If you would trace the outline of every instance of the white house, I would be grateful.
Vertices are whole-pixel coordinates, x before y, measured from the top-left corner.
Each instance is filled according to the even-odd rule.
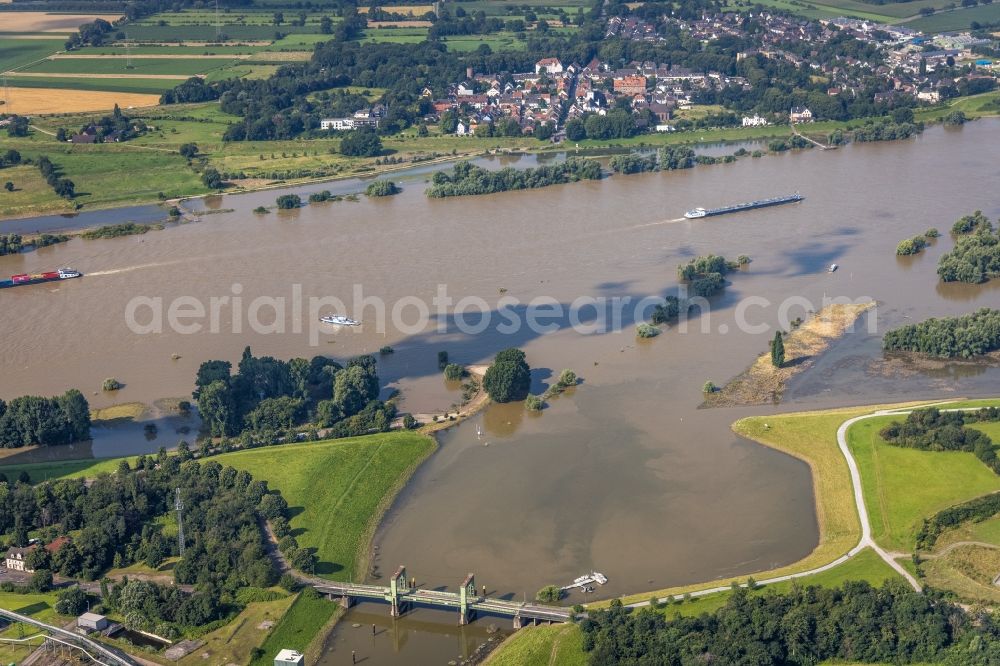
[[[768,125],[768,121],[764,118],[760,116],[755,114],[753,117],[745,116],[742,119],[742,127],[760,127]]]
[[[917,98],[922,101],[928,101],[926,102],[936,103],[940,101],[940,91],[934,91],[928,90],[926,91],[921,91],[917,93]]]
[[[543,72],[550,75],[555,75],[563,73],[564,69],[561,61],[557,58],[544,58],[536,62],[535,69],[535,74],[542,74]]]
[[[335,130],[340,131],[354,129],[354,118],[334,118],[332,119],[321,119],[320,123],[322,130]]]
[[[5,559],[6,567],[10,570],[30,573],[34,570],[26,567],[26,561],[29,553],[37,547],[35,544],[24,548],[15,547],[10,549],[7,554]]]
[[[793,106],[790,112],[790,120],[792,123],[809,122],[813,122],[813,114],[807,107],[799,106]]]

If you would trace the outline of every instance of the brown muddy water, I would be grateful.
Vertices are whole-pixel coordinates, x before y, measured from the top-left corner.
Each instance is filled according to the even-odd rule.
[[[436,353],[443,349],[458,363],[484,362],[504,346],[522,347],[533,368],[533,392],[541,392],[563,367],[575,370],[583,383],[536,415],[515,406],[497,406],[441,436],[441,448],[414,476],[376,534],[378,574],[403,563],[422,585],[456,587],[470,570],[499,595],[518,598],[596,569],[610,578],[600,597],[753,572],[792,562],[812,551],[818,537],[809,472],[802,462],[734,436],[729,425],[743,415],[827,406],[998,392],[1000,370],[916,372],[897,377],[872,369],[885,328],[1000,303],[998,286],[938,285],[936,259],[954,243],[946,234],[921,255],[901,262],[893,255],[897,242],[934,226],[945,232],[955,219],[978,208],[994,219],[1000,212],[996,194],[1000,121],[982,120],[956,130],[933,128],[912,141],[799,152],[677,172],[623,176],[532,191],[439,200],[423,196],[425,173],[397,176],[404,193],[382,200],[331,203],[257,216],[250,211],[258,205],[272,206],[279,191],[207,199],[205,207],[236,210],[145,236],[70,243],[0,260],[0,275],[71,265],[88,274],[81,280],[0,291],[5,313],[0,322],[0,397],[81,388],[97,407],[113,401],[98,391],[105,376],[126,383],[114,402],[187,396],[199,363],[212,357],[237,361],[243,348],[283,358],[324,354],[342,358],[392,345],[396,352],[379,360],[386,388],[402,388],[407,411],[443,410],[460,398],[437,371]],[[429,303],[443,284],[452,298],[479,297],[495,308],[502,295],[526,303],[541,296],[566,305],[579,297],[660,297],[675,290],[677,264],[705,253],[752,256],[753,262],[685,333],[673,328],[652,341],[636,341],[632,311],[626,308],[621,332],[578,332],[557,316],[557,331],[501,333],[496,312],[480,334],[462,334],[448,314],[420,332],[378,327],[376,309],[355,310],[354,285],[390,305],[412,296]],[[875,298],[874,333],[861,325],[790,385],[785,404],[774,408],[698,410],[704,381],[723,383],[768,347],[782,303],[794,296],[788,319],[822,306],[823,297]],[[243,318],[240,333],[223,317],[221,332],[135,334],[123,314],[131,298],[191,298],[208,306],[209,298],[239,295],[246,304],[260,296],[292,298],[299,289],[303,297],[336,295],[364,326],[335,332],[324,328],[310,344],[311,314],[287,305],[284,334],[253,332]],[[694,221],[682,220],[684,210],[797,192],[807,199],[798,204]],[[746,309],[746,319],[765,326],[753,335],[738,329],[739,304],[749,297],[767,300]],[[330,639],[340,664],[351,640],[343,637],[352,615]],[[457,653],[450,644],[418,653],[443,664]],[[108,447],[127,452],[150,446],[137,440]],[[317,185],[289,190],[304,194],[334,187]],[[389,652],[368,663],[391,663]],[[514,163],[530,167],[536,158],[524,157]]]

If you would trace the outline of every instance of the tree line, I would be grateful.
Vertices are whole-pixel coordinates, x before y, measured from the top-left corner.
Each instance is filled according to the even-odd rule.
[[[923,353],[935,356],[950,358],[956,357],[969,358],[985,354],[1000,348],[1000,310],[982,308],[970,314],[957,317],[939,318],[932,318],[920,323],[906,325],[887,331],[883,339],[883,350],[888,351],[906,351]]]
[[[18,448],[31,445],[60,445],[90,439],[90,428],[91,422],[88,402],[79,390],[71,389],[59,397],[21,396],[7,403],[0,398],[0,448]]]
[[[788,593],[735,589],[721,609],[698,616],[666,618],[663,609],[628,610],[616,599],[608,610],[594,610],[580,624],[588,663],[596,665],[623,664],[677,666],[706,663],[722,666],[812,665],[831,660],[847,662],[906,664],[923,662],[967,666],[993,664],[1000,658],[1000,625],[989,611],[981,610],[968,614],[958,606],[915,591],[900,582],[889,582],[878,589],[863,581],[832,588],[794,586]]]
[[[737,270],[742,265],[749,263],[749,257],[742,256],[736,261],[728,261],[724,257],[716,255],[707,255],[698,257],[678,266],[678,277],[683,281],[687,282],[692,293],[697,296],[706,297],[713,295],[722,291],[726,284],[725,275],[732,270]]]
[[[972,452],[995,473],[1000,474],[1000,461],[997,457],[990,437],[981,431],[964,427],[970,423],[996,421],[1000,420],[1000,411],[995,408],[986,408],[973,412],[947,412],[934,408],[913,410],[903,422],[895,421],[881,430],[880,435],[886,442],[892,445],[926,451],[959,451]]]
[[[972,215],[963,217],[953,225],[952,232],[960,236],[952,250],[942,255],[938,262],[937,273],[943,282],[963,282],[976,284],[985,282],[1000,275],[1000,233],[994,232],[993,225],[979,210]]]
[[[432,185],[426,192],[428,196],[436,198],[470,195],[488,194],[513,190],[531,189],[572,182],[584,179],[597,180],[602,176],[600,164],[593,160],[572,157],[559,164],[542,166],[520,170],[508,166],[497,171],[490,171],[474,165],[467,161],[458,162],[449,173],[443,171],[435,172],[432,178]]]

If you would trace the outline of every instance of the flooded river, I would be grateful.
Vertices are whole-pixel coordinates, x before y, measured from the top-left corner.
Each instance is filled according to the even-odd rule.
[[[225,212],[145,236],[65,244],[0,259],[0,275],[72,265],[87,274],[82,280],[2,291],[0,397],[81,388],[94,405],[187,396],[199,363],[210,358],[237,359],[246,344],[258,355],[346,357],[391,345],[396,352],[379,360],[385,387],[403,389],[405,409],[417,412],[444,409],[461,398],[436,370],[438,350],[460,363],[486,362],[501,347],[522,347],[533,369],[533,392],[541,392],[565,367],[576,371],[583,383],[536,415],[516,406],[497,406],[441,436],[441,449],[416,473],[376,534],[380,571],[404,564],[421,585],[456,587],[470,570],[499,595],[520,598],[595,569],[609,576],[601,597],[752,572],[793,562],[814,549],[818,535],[807,466],[733,435],[728,426],[740,416],[793,409],[996,391],[1000,370],[913,372],[902,378],[873,370],[882,330],[899,324],[1000,303],[1000,286],[938,285],[936,259],[953,244],[947,233],[920,256],[899,260],[895,244],[934,226],[945,232],[957,218],[978,208],[996,219],[1000,167],[987,147],[1000,141],[1000,121],[984,120],[956,129],[933,128],[913,141],[805,151],[677,172],[636,175],[500,195],[434,200],[423,195],[425,171],[399,177],[404,193],[385,199],[320,204],[260,216],[250,212],[258,205],[272,206],[279,191],[216,197],[203,204]],[[704,253],[752,256],[753,262],[685,333],[673,328],[653,340],[636,341],[632,310],[625,308],[620,331],[575,330],[568,315],[548,319],[556,330],[543,332],[524,325],[504,333],[497,310],[501,297],[519,302],[507,311],[526,316],[525,303],[541,297],[565,306],[582,297],[639,299],[675,291],[677,264]],[[783,405],[769,408],[698,410],[705,381],[724,383],[765,349],[789,297],[789,319],[821,307],[824,297],[875,298],[877,331],[860,327],[793,382]],[[284,333],[253,331],[244,312],[238,332],[224,313],[218,331],[135,333],[125,321],[130,301],[138,297],[209,304],[212,298],[239,296],[245,306],[260,296],[286,300],[283,315],[262,307],[259,320],[283,323]],[[460,332],[450,311],[417,331],[408,326],[443,287],[455,303],[467,296],[484,300],[492,316],[482,332]],[[683,211],[796,192],[807,198],[798,204],[694,221],[682,220]],[[364,325],[358,329],[313,331],[310,297],[336,297]],[[332,665],[352,649],[351,614],[331,638]],[[450,633],[435,656],[443,664],[463,651]],[[114,376],[127,385],[114,399],[99,392],[102,379]],[[765,326],[758,334],[741,331],[741,319]],[[381,650],[370,663],[391,663],[392,649]],[[388,324],[380,327],[377,301],[386,303]],[[139,441],[120,444],[122,452],[150,446]],[[299,194],[349,186],[295,188]],[[401,303],[399,321],[393,326],[391,308]]]

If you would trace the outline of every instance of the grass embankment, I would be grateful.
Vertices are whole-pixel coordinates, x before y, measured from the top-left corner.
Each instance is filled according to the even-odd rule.
[[[270,488],[279,489],[291,508],[293,533],[301,547],[316,548],[319,559],[317,575],[337,580],[355,580],[363,577],[368,544],[382,514],[415,469],[436,447],[434,439],[412,432],[394,432],[347,439],[240,451],[213,458],[220,463],[248,471],[257,479],[267,481]]]
[[[910,552],[915,548],[915,537],[924,519],[947,507],[1000,489],[1000,477],[984,465],[971,452],[949,451],[923,451],[890,445],[881,438],[879,431],[893,421],[902,421],[906,416],[887,416],[865,420],[854,425],[848,432],[848,443],[859,467],[866,505],[872,525],[872,536],[881,545],[890,550]]]
[[[543,625],[525,627],[508,638],[483,662],[485,666],[582,666],[588,663],[587,655],[583,652],[582,641],[582,634],[578,626],[571,624]]]
[[[726,384],[722,389],[709,395],[704,403],[708,406],[760,405],[780,402],[786,383],[795,375],[810,367],[815,359],[833,342],[851,329],[860,315],[875,305],[874,301],[860,304],[830,304],[784,336],[785,361],[781,368],[774,366],[769,353],[761,354],[749,368]]]
[[[0,608],[31,617],[40,621],[49,623],[56,620],[60,617],[55,611],[56,593],[36,593],[20,594],[0,591]]]
[[[323,640],[320,634],[325,635],[324,629],[335,615],[340,613],[340,607],[309,588],[300,592],[261,646],[263,654],[255,659],[249,659],[249,654],[237,663],[250,664],[250,666],[269,666],[273,663],[274,657],[281,649],[294,649],[304,654],[315,639]]]

